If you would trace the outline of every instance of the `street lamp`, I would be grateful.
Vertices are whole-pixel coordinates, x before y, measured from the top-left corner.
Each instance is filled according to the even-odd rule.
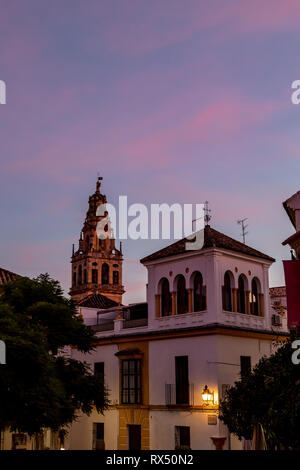
[[[202,392],[202,398],[206,405],[207,404],[208,405],[211,401],[213,404],[214,400],[214,393],[209,390],[206,384]]]

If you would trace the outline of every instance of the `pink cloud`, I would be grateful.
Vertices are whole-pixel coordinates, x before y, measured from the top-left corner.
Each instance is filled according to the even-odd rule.
[[[96,44],[100,40],[104,41],[111,51],[132,55],[143,54],[173,44],[181,42],[199,32],[211,30],[216,37],[230,39],[237,34],[243,35],[255,32],[266,34],[298,27],[300,16],[300,9],[298,0],[254,0],[247,2],[228,1],[222,4],[213,2],[206,4],[197,0],[189,0],[187,5],[180,0],[165,1],[155,0],[146,3],[135,0],[123,0],[115,11],[112,21],[106,9],[106,4],[91,6],[94,16],[99,19],[99,27],[92,35],[91,43]],[[226,34],[219,35],[219,28],[225,29]]]
[[[161,130],[144,138],[131,143],[125,148],[125,152],[129,159],[127,162],[131,168],[143,167],[146,165],[153,167],[167,168],[173,159],[172,150],[179,144],[194,142],[209,142],[215,145],[219,138],[223,145],[225,139],[229,139],[239,135],[247,129],[251,129],[260,125],[274,116],[283,106],[281,102],[272,101],[268,101],[256,103],[250,102],[240,99],[236,96],[231,98],[224,99],[219,102],[205,107],[199,112],[193,116],[187,118],[179,124],[169,128]]]

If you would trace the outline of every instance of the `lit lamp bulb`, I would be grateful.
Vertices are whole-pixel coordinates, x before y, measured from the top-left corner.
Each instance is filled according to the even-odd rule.
[[[205,386],[202,393],[202,397],[203,401],[207,404],[214,401],[214,395],[208,388],[206,384]]]

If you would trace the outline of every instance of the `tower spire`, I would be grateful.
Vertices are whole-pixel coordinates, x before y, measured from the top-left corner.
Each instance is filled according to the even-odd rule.
[[[97,210],[99,206],[107,203],[106,196],[100,192],[101,182],[103,178],[98,175],[96,185],[96,192],[89,197],[89,204],[82,230],[80,234],[79,245],[79,250],[72,249],[72,284],[70,292],[71,297],[76,301],[81,300],[91,294],[100,294],[105,296],[118,303],[122,303],[122,297],[124,290],[122,283],[122,265],[123,259],[122,252],[115,247],[114,233],[110,232],[108,238],[105,240],[100,239],[97,232],[98,223],[109,214],[107,212],[101,216]]]

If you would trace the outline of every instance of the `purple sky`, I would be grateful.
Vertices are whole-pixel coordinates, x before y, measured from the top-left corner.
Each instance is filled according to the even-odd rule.
[[[103,190],[114,203],[120,194],[128,195],[129,203],[200,203],[208,199],[212,210],[212,227],[240,240],[240,228],[235,221],[240,217],[249,217],[248,244],[278,259],[271,269],[271,286],[284,283],[281,259],[289,257],[289,250],[280,243],[294,231],[282,207],[282,201],[300,189],[300,106],[291,105],[291,82],[300,78],[299,58],[300,30],[300,4],[298,0],[205,1],[201,0],[33,0],[0,0],[0,78],[7,84],[7,105],[0,105],[0,177],[1,231],[0,266],[30,277],[46,271],[61,282],[66,291],[69,287],[71,244],[77,241],[87,207],[88,195],[94,192],[97,171],[104,177]],[[145,299],[146,270],[138,264],[138,260],[167,242],[129,241],[123,243],[126,260],[124,269],[125,301],[136,301]]]

